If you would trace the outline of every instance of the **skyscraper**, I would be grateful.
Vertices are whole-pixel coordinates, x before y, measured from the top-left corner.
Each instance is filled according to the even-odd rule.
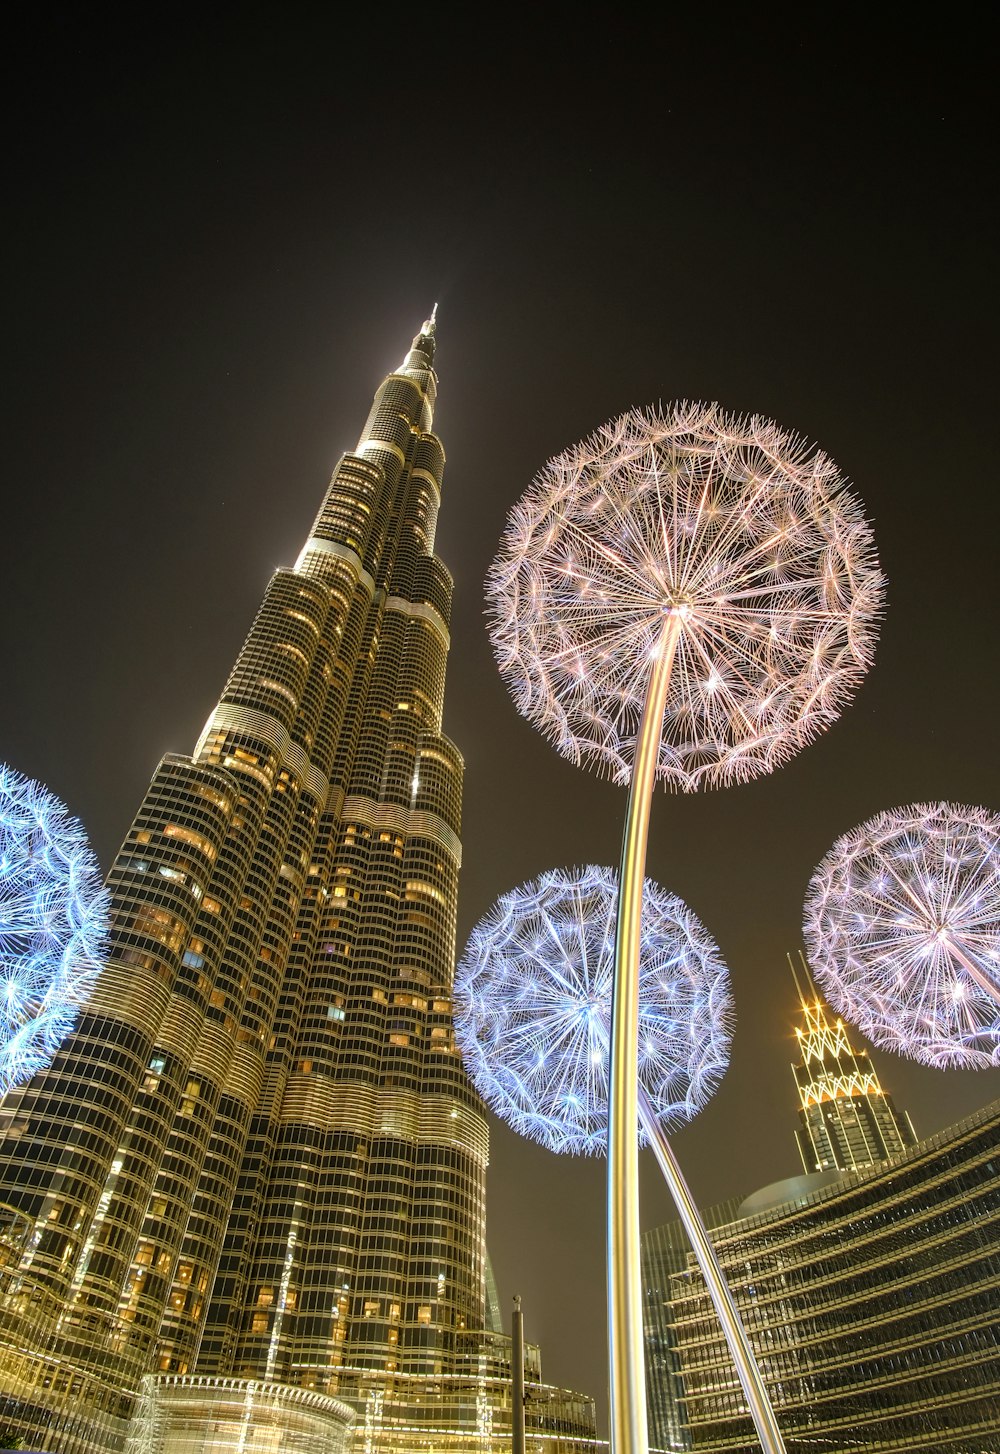
[[[7,1267],[0,1298],[0,1413],[39,1448],[79,1451],[120,1448],[143,1376],[157,1371],[171,1394],[218,1410],[244,1387],[293,1390],[271,1420],[289,1448],[334,1447],[346,1397],[355,1409],[381,1408],[396,1380],[451,1378],[484,1361],[486,1120],[453,1045],[451,1012],[463,759],[441,730],[452,579],[433,549],[445,454],[431,428],[436,391],[434,313],[378,390],[356,448],[341,458],[295,567],[276,571],[220,699],[191,755],[163,758],[112,868],[113,926],[110,959],[87,1011],[51,1066],[0,1105],[0,1269]]]
[[[804,959],[800,954],[803,987],[790,956],[805,1027],[795,1029],[801,1058],[793,1067],[799,1098],[799,1128],[795,1135],[805,1173],[855,1169],[872,1165],[915,1144],[916,1136],[907,1114],[899,1112],[881,1085],[867,1053],[851,1046],[843,1021],[832,1019],[813,985]]]

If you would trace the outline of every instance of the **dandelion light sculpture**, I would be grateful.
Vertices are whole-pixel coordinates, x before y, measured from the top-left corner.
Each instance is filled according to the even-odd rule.
[[[108,897],[102,886],[100,870],[84,830],[59,799],[40,784],[0,764],[0,1095],[25,1081],[48,1063],[72,1028],[100,968],[107,929]]]
[[[810,965],[830,1004],[875,1044],[934,1067],[1000,1067],[1000,817],[979,807],[940,802],[918,803],[878,815],[838,839],[810,879],[804,909],[804,933]]]
[[[860,506],[831,460],[766,419],[733,417],[711,404],[685,404],[623,415],[547,463],[512,510],[486,581],[487,614],[494,654],[517,707],[565,756],[629,786],[619,885],[612,1019],[608,1162],[608,1285],[612,1447],[616,1454],[645,1454],[647,1446],[639,1253],[637,987],[643,880],[652,788],[656,778],[683,792],[744,781],[777,768],[834,722],[871,663],[885,588],[871,534]],[[735,1356],[742,1381],[756,1384],[755,1423],[766,1450],[784,1448],[758,1374]]]
[[[472,1081],[491,1109],[519,1133],[557,1152],[603,1156],[607,1150],[608,1066],[618,876],[609,868],[589,866],[565,871],[553,870],[501,897],[473,930],[457,968],[454,987],[456,1037]],[[693,913],[679,899],[647,880],[639,991],[639,1078],[652,1111],[653,1126],[642,1126],[641,1140],[655,1141],[657,1126],[675,1129],[690,1120],[711,1097],[728,1064],[733,1009],[727,970],[717,947]]]

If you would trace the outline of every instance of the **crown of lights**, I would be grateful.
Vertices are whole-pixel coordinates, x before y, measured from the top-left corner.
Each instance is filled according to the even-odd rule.
[[[486,581],[487,616],[496,661],[518,708],[568,758],[627,784],[651,660],[659,645],[665,614],[678,614],[682,621],[665,713],[656,774],[669,786],[689,790],[746,780],[775,769],[833,723],[871,663],[884,596],[884,581],[864,513],[830,458],[764,418],[727,415],[715,404],[677,403],[664,410],[632,410],[548,462],[511,512]]]
[[[72,1027],[100,968],[107,934],[108,896],[102,885],[100,870],[84,830],[59,799],[40,784],[0,764],[0,1094],[21,1083],[49,1062]]]
[[[1000,1065],[1000,818],[981,808],[940,802],[915,804],[876,816],[838,839],[810,879],[804,908],[804,933],[810,965],[830,1004],[874,1043],[932,1066],[994,1067]]]
[[[618,876],[609,868],[590,866],[566,871],[552,870],[501,897],[473,931],[457,968],[454,986],[456,1037],[472,1081],[488,1105],[518,1132],[557,1151],[604,1155],[607,1149],[608,1062]],[[727,1066],[733,1014],[728,972],[715,943],[682,901],[647,879],[644,886],[644,912],[639,991],[639,1076],[661,1123],[669,1129],[686,1123],[709,1099]]]

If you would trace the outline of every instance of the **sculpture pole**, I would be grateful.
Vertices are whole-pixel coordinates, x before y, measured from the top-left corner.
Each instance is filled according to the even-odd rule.
[[[612,1454],[648,1454],[641,1284],[638,1176],[638,1001],[643,887],[650,807],[667,693],[681,622],[680,614],[672,608],[665,620],[651,670],[637,741],[625,823],[619,879],[612,1005],[609,1092],[607,1204],[607,1278],[610,1396],[610,1441]]]
[[[723,1329],[754,1423],[762,1449],[769,1454],[784,1454],[785,1446],[766,1388],[738,1310],[699,1212],[645,1090],[640,1084],[638,1092],[639,1119],[648,1137],[707,1285],[709,1293]]]
[[[669,608],[652,665],[636,745],[623,840],[616,930],[609,1075],[607,1226],[611,1454],[646,1454],[648,1447],[641,1284],[638,1179],[638,1124],[640,1115],[719,1316],[764,1454],[785,1454],[784,1442],[749,1341],[702,1221],[638,1076],[638,998],[643,888],[650,808],[670,676],[686,608],[682,605]]]

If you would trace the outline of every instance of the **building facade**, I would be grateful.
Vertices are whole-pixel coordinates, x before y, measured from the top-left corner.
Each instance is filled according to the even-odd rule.
[[[796,1029],[800,1059],[792,1066],[799,1099],[799,1127],[795,1135],[805,1173],[855,1169],[879,1162],[913,1145],[917,1139],[908,1115],[897,1110],[890,1096],[885,1092],[866,1052],[853,1048],[842,1020],[833,1019],[813,986],[803,958],[801,967],[807,990],[797,984],[804,1025]]]
[[[341,458],[296,565],[276,571],[220,699],[191,755],[163,758],[112,868],[113,924],[109,961],[86,1012],[50,1067],[0,1104],[0,1201],[7,1228],[6,1305],[32,1307],[31,1336],[7,1335],[0,1353],[0,1422],[24,1432],[30,1447],[73,1454],[121,1448],[134,1409],[151,1429],[157,1387],[166,1419],[225,1421],[247,1397],[285,1449],[343,1445],[351,1411],[370,1422],[372,1388],[391,1404],[394,1387],[470,1375],[470,1339],[487,1329],[485,1223],[486,1117],[453,1045],[451,998],[461,826],[462,755],[441,731],[452,580],[433,550],[445,455],[432,426],[436,387],[433,313],[399,366],[379,387],[356,448]]]
[[[1000,1451],[1000,1323],[996,1290],[1000,1282],[1000,1101],[975,1115],[875,1166],[842,1174],[805,1176],[744,1201],[731,1221],[729,1206],[706,1216],[725,1275],[735,1295],[790,1454],[934,1451],[990,1454]],[[680,1249],[674,1227],[656,1229],[644,1238],[650,1415],[654,1440],[670,1450],[741,1451],[757,1448],[752,1423],[714,1311],[694,1258]]]

